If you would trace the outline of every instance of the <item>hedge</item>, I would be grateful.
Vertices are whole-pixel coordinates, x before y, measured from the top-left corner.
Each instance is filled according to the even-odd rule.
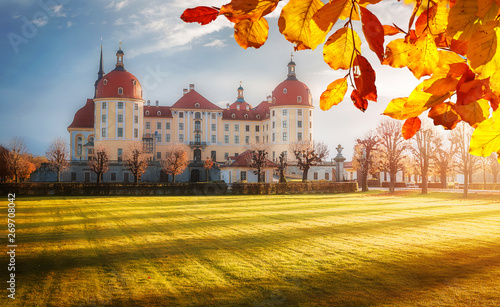
[[[5,196],[9,193],[14,193],[18,196],[39,196],[50,195],[64,196],[77,195],[81,196],[114,195],[219,195],[227,193],[227,185],[221,180],[216,182],[190,183],[140,183],[136,184],[132,183],[41,183],[34,182],[22,183],[0,183],[0,192]]]
[[[484,183],[473,183],[469,184],[469,189],[477,190],[500,190],[500,184],[498,183],[486,183],[486,189]],[[463,184],[462,183],[461,188],[463,188]]]
[[[288,183],[233,183],[231,190],[232,194],[239,195],[273,194],[306,194],[329,193],[349,193],[356,192],[358,188],[357,182],[308,182],[304,183],[300,182],[290,182]]]

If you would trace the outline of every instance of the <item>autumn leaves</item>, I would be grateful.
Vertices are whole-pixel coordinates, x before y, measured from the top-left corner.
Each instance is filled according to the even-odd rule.
[[[413,12],[405,29],[397,25],[383,25],[366,6],[390,0],[331,0],[326,4],[319,0],[289,0],[283,8],[278,21],[279,30],[287,40],[294,44],[296,50],[314,49],[323,44],[323,59],[333,70],[347,70],[346,76],[332,82],[322,94],[320,100],[320,109],[327,110],[342,101],[351,87],[351,100],[358,109],[365,111],[369,101],[377,101],[376,74],[368,60],[361,53],[361,39],[353,27],[353,21],[360,20],[364,37],[370,48],[376,55],[381,63],[396,68],[408,68],[418,80],[427,77],[406,97],[392,99],[383,114],[398,120],[404,120],[403,131],[404,138],[411,138],[420,128],[420,116],[426,113],[433,119],[435,125],[441,125],[446,129],[453,129],[461,120],[476,128],[471,143],[471,153],[488,156],[494,151],[500,152],[500,116],[497,110],[500,99],[500,30],[498,17],[500,0],[404,0],[414,6]],[[264,17],[276,9],[279,0],[232,0],[221,8],[201,7],[186,10],[181,17],[184,21],[206,24],[222,15],[235,24],[235,39],[242,48],[262,46],[267,39],[269,26]],[[328,34],[339,20],[346,20],[342,27],[327,38]],[[400,34],[385,45],[385,37]]]

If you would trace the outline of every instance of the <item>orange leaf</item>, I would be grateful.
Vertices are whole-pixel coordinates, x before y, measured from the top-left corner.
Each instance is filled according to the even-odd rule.
[[[290,0],[283,8],[278,22],[279,30],[289,42],[296,44],[295,50],[315,49],[320,44],[324,41],[327,33],[325,31],[323,35],[318,35],[317,31],[323,32],[316,25],[313,21],[313,16],[324,4],[319,0]]]
[[[188,23],[197,22],[202,25],[206,25],[213,21],[218,17],[219,13],[217,9],[209,7],[203,6],[197,6],[199,7],[186,9],[180,17],[184,22]]]
[[[461,121],[460,117],[453,108],[450,103],[442,103],[431,108],[428,114],[428,117],[433,119],[434,125],[441,125],[447,130],[454,129],[456,125]]]
[[[464,41],[452,39],[451,42],[450,46],[450,50],[455,52],[458,54],[465,56],[467,52],[467,50],[468,40]]]
[[[384,29],[382,25],[376,16],[367,9],[361,6],[360,7],[362,25],[362,29],[365,37],[371,50],[376,54],[381,62],[383,61],[384,53]]]
[[[417,117],[413,117],[406,120],[402,127],[402,133],[403,137],[407,140],[413,137],[418,130],[420,129],[421,125],[421,120]]]
[[[408,57],[408,67],[412,72],[417,79],[420,79],[422,76],[431,75],[436,67],[439,60],[439,56],[436,45],[434,41],[433,36],[429,33],[426,34],[417,39],[414,46],[411,48]]]
[[[470,103],[466,105],[454,105],[454,110],[459,114],[463,121],[469,123],[472,127],[476,127],[480,123],[487,119],[489,116],[489,109],[490,107],[488,101],[484,99],[481,99]]]
[[[227,4],[222,6],[220,10],[220,15],[226,16],[231,22],[236,23],[240,21],[245,19],[249,19],[254,22],[258,21],[262,17],[272,12],[276,7],[279,1],[280,0],[233,0]]]
[[[476,14],[476,16],[481,17],[479,18],[484,18],[487,13],[495,3],[495,0],[478,0],[477,2],[478,6],[478,10]]]
[[[234,29],[235,33],[234,34],[236,42],[243,48],[246,49],[249,47],[252,47],[257,49],[261,47],[267,40],[269,27],[267,22],[265,18],[262,18],[255,22],[248,19],[240,21],[236,23]]]
[[[457,105],[466,105],[478,100],[482,98],[485,94],[488,82],[487,80],[474,80],[462,83],[458,86],[457,97]]]
[[[337,21],[340,15],[346,4],[347,0],[341,0],[339,1],[332,1],[326,4],[317,11],[313,16],[313,20],[320,29],[324,31],[328,32]]]
[[[323,54],[325,62],[333,69],[349,69],[351,66],[353,60],[355,49],[360,50],[361,42],[357,33],[349,28],[341,28],[328,38],[328,39],[323,48]]]
[[[358,91],[359,90],[354,89],[351,94],[351,99],[353,102],[356,108],[360,109],[363,112],[365,112],[368,106],[368,101],[364,98],[361,97]]]
[[[390,67],[399,68],[404,67],[408,65],[408,54],[412,46],[406,43],[404,39],[395,39],[387,45],[385,53],[385,57],[382,64],[392,66]]]
[[[408,97],[404,97],[406,98],[396,98],[390,101],[390,102],[383,113],[383,115],[385,115],[395,119],[400,120],[406,119],[408,118],[404,117],[402,112],[405,104],[407,101]]]
[[[423,83],[424,84],[423,91],[427,93],[431,94],[435,96],[443,96],[451,92],[456,91],[458,80],[454,78],[450,77],[445,77],[447,78],[433,79],[433,78],[425,80]]]
[[[354,65],[355,69],[354,72],[354,80],[357,88],[359,92],[360,96],[368,100],[377,102],[377,91],[375,83],[376,75],[375,77],[375,72],[369,62],[361,55],[357,55],[354,61]]]
[[[343,100],[347,90],[347,77],[346,77],[336,80],[328,85],[327,89],[323,92],[320,98],[320,108],[324,111],[329,110],[333,105],[337,105]]]
[[[401,31],[397,28],[393,26],[389,25],[383,25],[384,33],[384,35],[389,36],[395,35],[401,33]]]

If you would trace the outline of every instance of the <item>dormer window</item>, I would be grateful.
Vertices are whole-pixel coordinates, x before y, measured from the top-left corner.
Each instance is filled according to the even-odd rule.
[[[302,102],[302,97],[301,96],[297,96],[297,102],[300,103]]]
[[[233,112],[231,115],[232,118],[235,118],[235,114]]]
[[[245,114],[244,117],[246,119],[248,119],[248,114]]]
[[[287,88],[284,88],[283,91],[284,94],[287,94]]]
[[[107,85],[108,81],[107,79],[104,79],[103,82],[104,85]]]
[[[255,118],[260,119],[260,115],[259,114],[255,116],[257,117]]]
[[[120,87],[118,89],[118,95],[123,95],[123,89],[124,88]]]
[[[148,110],[145,112],[145,115],[149,116],[148,115],[150,114]]]
[[[134,86],[136,86],[136,80],[132,80],[133,87]]]
[[[276,102],[276,97],[273,97],[272,99],[272,103],[275,104]]]
[[[195,103],[195,108],[199,108],[200,106],[200,104],[199,103]]]
[[[157,115],[160,116],[161,116],[161,111],[157,111]]]

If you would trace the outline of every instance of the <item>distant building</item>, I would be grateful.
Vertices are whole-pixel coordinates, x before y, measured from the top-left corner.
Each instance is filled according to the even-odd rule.
[[[72,167],[63,176],[63,181],[93,181],[95,174],[91,174],[86,162],[93,155],[95,146],[104,145],[109,149],[111,163],[109,172],[104,175],[104,181],[119,182],[134,180],[120,162],[129,144],[134,141],[142,141],[144,146],[154,157],[150,168],[142,177],[142,181],[163,181],[167,177],[162,174],[158,161],[163,159],[168,146],[175,143],[183,143],[189,146],[190,163],[184,174],[179,175],[180,181],[205,181],[206,172],[203,167],[203,160],[209,157],[216,161],[225,176],[232,181],[242,179],[242,165],[227,164],[229,159],[243,153],[253,144],[265,144],[268,149],[270,161],[277,159],[281,152],[287,153],[290,143],[313,140],[313,106],[311,93],[308,87],[296,78],[296,65],[292,60],[288,64],[287,78],[275,88],[267,99],[254,106],[245,101],[243,88],[240,83],[235,102],[222,108],[211,102],[195,90],[195,84],[190,84],[188,89],[184,89],[180,98],[170,106],[160,106],[158,100],[153,104],[143,99],[143,91],[139,80],[125,69],[123,52],[120,47],[116,54],[117,59],[114,70],[106,74],[103,70],[102,47],[98,76],[95,85],[95,97],[87,100],[84,106],[77,111],[69,127]],[[220,173],[212,173],[211,178],[220,179]],[[272,176],[270,173],[265,181],[269,181]],[[247,178],[253,178],[248,174]]]

